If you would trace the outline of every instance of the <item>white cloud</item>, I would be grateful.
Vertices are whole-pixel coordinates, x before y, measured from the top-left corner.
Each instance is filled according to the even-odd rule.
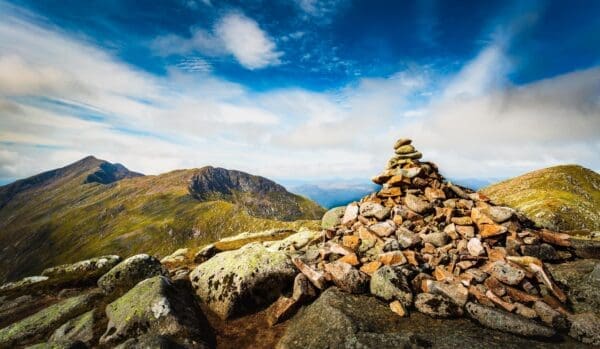
[[[236,12],[225,14],[215,25],[212,33],[200,28],[193,29],[190,39],[174,35],[159,36],[152,44],[152,48],[160,54],[165,55],[199,53],[211,57],[222,56],[230,54],[245,68],[252,70],[280,64],[283,52],[278,51],[274,40],[264,31],[260,27],[256,21]]]

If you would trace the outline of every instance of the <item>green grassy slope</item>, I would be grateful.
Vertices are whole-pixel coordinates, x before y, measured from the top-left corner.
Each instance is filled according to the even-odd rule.
[[[490,186],[480,191],[497,203],[516,208],[537,224],[548,228],[567,231],[586,230],[594,231],[600,229],[600,175],[593,171],[577,165],[562,165],[534,171]]]
[[[110,184],[84,183],[90,172],[96,169],[100,160],[89,159],[47,181],[13,195],[0,210],[0,280],[11,279],[38,272],[48,266],[71,262],[103,254],[118,254],[124,257],[135,253],[144,252],[162,256],[172,252],[177,248],[199,246],[223,237],[247,231],[275,228],[298,228],[302,226],[316,228],[323,209],[310,200],[288,193],[285,199],[294,201],[306,220],[288,221],[251,216],[243,204],[225,200],[203,201],[195,199],[189,194],[187,186],[190,179],[198,170],[179,170],[156,176],[144,176],[124,179]]]

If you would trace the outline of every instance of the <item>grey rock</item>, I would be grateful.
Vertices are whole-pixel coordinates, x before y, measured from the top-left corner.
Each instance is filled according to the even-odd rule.
[[[100,316],[99,311],[94,309],[66,322],[54,332],[50,338],[50,342],[74,342],[79,341],[88,345],[92,345],[93,341],[98,338],[100,334],[95,331],[95,325]]]
[[[476,303],[468,302],[466,306],[467,313],[475,320],[483,326],[498,330],[528,337],[551,337],[555,335],[555,331],[548,327],[541,325],[536,322],[517,315],[493,308],[487,307]]]
[[[190,341],[193,345],[214,345],[215,339],[208,322],[195,302],[190,289],[178,289],[166,278],[162,276],[156,276],[139,283],[120,298],[109,304],[106,308],[108,323],[107,329],[100,339],[100,343],[104,345],[114,345],[122,342],[129,338],[145,333],[156,335],[172,336]]]
[[[516,285],[520,283],[525,277],[525,272],[521,268],[515,267],[507,263],[501,261],[494,263],[492,268],[491,275],[495,277],[500,281],[508,285]]]
[[[570,336],[584,343],[589,344],[596,346],[600,346],[600,316],[590,312],[586,313],[576,314],[570,317],[571,325],[569,333]]]
[[[385,237],[389,236],[395,232],[396,228],[396,226],[392,221],[388,220],[389,221],[380,222],[369,226],[368,229],[377,235],[381,237]]]
[[[421,242],[421,237],[406,228],[402,227],[400,227],[397,232],[396,234],[398,242],[399,243],[401,247],[405,249],[413,246]]]
[[[420,198],[416,196],[411,194],[407,194],[405,198],[405,203],[408,208],[413,211],[419,213],[423,213],[431,209],[431,204],[427,201]]]
[[[512,208],[499,206],[489,206],[487,210],[488,215],[494,222],[498,223],[502,223],[506,221],[511,218],[515,211]]]
[[[594,276],[600,266],[600,260],[596,259],[582,259],[578,260],[556,264],[546,264],[546,265],[556,283],[567,286],[562,288],[566,293],[576,313],[593,312],[600,314],[600,280]]]
[[[342,262],[337,261],[325,265],[325,269],[331,276],[333,283],[340,289],[346,292],[358,294],[366,292],[368,284],[368,276],[349,264]]]
[[[253,310],[258,306],[269,304],[278,298],[284,290],[290,288],[297,273],[296,269],[286,254],[280,251],[271,251],[259,243],[251,243],[238,250],[219,253],[209,260],[195,268],[190,274],[190,279],[198,297],[203,302],[214,312],[223,319],[248,311]]]
[[[387,301],[399,300],[406,308],[412,305],[413,297],[412,291],[408,282],[400,267],[383,266],[376,271],[371,277],[370,284],[370,293]]]
[[[186,347],[181,345],[167,336],[164,336],[152,334],[146,334],[135,338],[131,338],[127,340],[121,344],[115,347],[115,349],[187,349]],[[207,348],[209,347],[204,345],[200,344],[195,348]]]
[[[141,281],[158,275],[168,276],[168,271],[162,265],[159,260],[146,254],[139,254],[128,258],[118,264],[105,274],[98,280],[98,286],[107,294],[116,295],[120,295],[124,293]]]
[[[381,221],[385,219],[390,215],[391,209],[380,204],[373,202],[365,202],[360,205],[360,215],[367,218],[375,218]]]
[[[449,238],[447,234],[443,232],[432,232],[434,233],[424,234],[420,235],[421,239],[423,243],[430,243],[437,247],[439,247],[443,246],[448,242]]]
[[[55,283],[58,282],[65,284],[75,282],[79,284],[82,284],[88,281],[96,280],[111,269],[121,261],[120,257],[116,255],[108,255],[81,261],[71,264],[67,264],[45,269],[42,273],[43,276],[50,277]]]
[[[566,316],[551,307],[543,301],[537,301],[533,303],[533,308],[537,314],[544,323],[558,330],[563,330],[568,329],[570,325]]]
[[[341,207],[336,207],[329,210],[324,214],[321,220],[321,227],[324,229],[330,229],[340,224],[346,208],[345,206],[339,206]]]
[[[419,293],[415,298],[415,308],[422,313],[435,318],[449,318],[462,316],[462,309],[449,299],[443,296],[427,293]]]
[[[544,261],[553,261],[561,259],[555,248],[551,244],[543,243],[538,245],[524,245],[520,246],[521,254],[527,256],[532,256],[540,259]]]
[[[357,219],[359,212],[359,207],[357,203],[352,203],[348,205],[347,205],[345,209],[344,214],[341,220],[341,224],[348,224],[352,222]]]

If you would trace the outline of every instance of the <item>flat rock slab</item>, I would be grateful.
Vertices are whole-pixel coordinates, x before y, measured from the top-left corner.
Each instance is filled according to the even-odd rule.
[[[319,348],[386,348],[419,347],[449,349],[464,348],[482,349],[495,348],[511,349],[592,348],[570,338],[532,339],[483,327],[466,318],[452,319],[435,319],[418,312],[412,312],[409,317],[400,317],[392,312],[387,304],[371,296],[361,295],[353,295],[340,291],[335,288],[330,288],[323,293],[320,298],[293,317],[277,347],[282,349]]]
[[[101,292],[91,292],[85,294],[67,299],[59,303],[50,306],[20,321],[0,330],[0,348],[11,347],[18,345],[26,344],[40,339],[67,321],[89,310],[95,305],[95,301],[101,297]]]
[[[484,326],[494,329],[507,332],[529,337],[551,337],[555,335],[555,331],[551,328],[544,326],[520,316],[493,308],[484,306],[476,303],[467,303],[466,310],[471,317]]]
[[[199,266],[190,273],[190,280],[200,300],[222,319],[226,319],[233,315],[256,310],[257,307],[271,303],[277,299],[285,289],[291,289],[294,278],[298,272],[287,255],[280,251],[271,251],[259,243],[251,243],[238,250],[220,253]]]
[[[590,311],[600,314],[600,259],[583,259],[557,264],[548,264],[547,266],[554,279],[559,283],[567,286],[565,290],[573,306],[573,310],[577,313],[581,313]]]

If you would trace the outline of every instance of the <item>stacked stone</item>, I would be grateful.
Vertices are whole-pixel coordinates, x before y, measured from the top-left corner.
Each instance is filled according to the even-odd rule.
[[[332,284],[350,293],[370,293],[390,303],[390,309],[404,317],[412,308],[435,317],[450,317],[468,315],[486,326],[523,335],[552,336],[555,329],[564,329],[568,312],[565,302],[567,298],[546,270],[543,261],[572,258],[569,235],[535,228],[532,223],[519,215],[511,208],[492,205],[487,197],[444,180],[433,163],[421,162],[422,154],[416,150],[410,139],[399,139],[394,146],[395,155],[390,159],[385,170],[372,181],[383,186],[381,190],[347,206],[338,225],[323,232],[321,237],[302,249],[293,261],[300,272],[318,289],[322,290]]]

